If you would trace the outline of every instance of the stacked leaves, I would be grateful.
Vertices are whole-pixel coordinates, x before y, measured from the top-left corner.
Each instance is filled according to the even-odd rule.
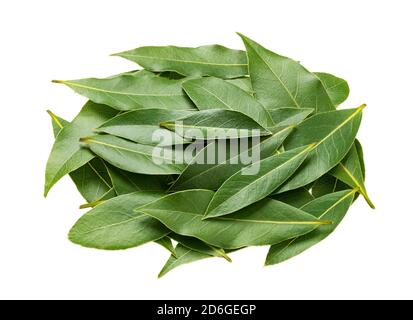
[[[356,139],[364,105],[353,109],[336,109],[347,98],[349,91],[346,81],[327,73],[312,73],[296,61],[272,52],[241,34],[247,52],[216,45],[193,48],[173,47],[144,47],[116,54],[141,65],[145,70],[134,71],[102,79],[91,78],[71,81],[59,81],[89,99],[76,118],[68,122],[49,112],[52,117],[55,141],[46,169],[45,196],[64,175],[69,174],[87,203],[81,207],[93,208],[79,219],[69,233],[70,240],[85,247],[112,250],[131,248],[154,241],[172,253],[159,276],[180,265],[210,257],[221,257],[229,261],[228,253],[250,246],[270,246],[265,265],[276,264],[297,255],[325,238],[335,229],[360,193],[372,208],[364,183],[365,169],[361,144]],[[189,148],[194,128],[202,132],[233,132],[224,140],[228,147],[234,140],[251,139],[252,135],[240,136],[241,128],[256,133],[259,142],[248,149],[207,164],[201,163],[210,147],[214,148],[223,141],[206,139],[190,160],[184,164],[176,162],[177,150]],[[260,159],[247,165],[237,160],[252,152],[254,147],[259,151]],[[159,145],[153,134],[174,132],[171,140]],[[154,157],[156,148],[165,149],[158,156]],[[256,174],[244,174],[248,168]]]

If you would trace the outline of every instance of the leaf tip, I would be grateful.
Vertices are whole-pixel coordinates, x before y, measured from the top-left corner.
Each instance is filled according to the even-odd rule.
[[[362,110],[368,105],[364,103],[357,108],[357,109],[361,111]]]
[[[64,84],[66,82],[63,80],[52,80],[52,83],[60,84]]]

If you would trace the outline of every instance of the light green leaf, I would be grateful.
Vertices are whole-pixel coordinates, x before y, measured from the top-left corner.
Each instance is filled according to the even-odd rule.
[[[186,81],[182,84],[184,89],[199,110],[220,109],[231,110],[240,112],[246,115],[255,121],[263,127],[271,127],[275,126],[269,113],[259,102],[246,92],[238,87],[221,79],[210,77],[206,77],[206,78],[194,79]]]
[[[158,76],[146,71],[137,71],[137,72],[122,74],[108,78],[102,79],[91,78],[65,81],[59,80],[53,81],[56,83],[61,83],[68,86],[78,93],[97,103],[105,104],[119,110],[124,111],[147,108],[161,108],[171,110],[188,110],[195,109],[192,103],[182,90],[181,85],[183,80],[171,80]]]
[[[291,258],[297,255],[323,240],[334,231],[345,215],[353,201],[355,190],[346,190],[326,195],[313,201],[301,208],[302,210],[311,214],[320,219],[326,219],[332,221],[332,224],[318,228],[313,231],[302,236],[287,240],[271,247],[266,259],[266,265],[271,265],[279,263]]]
[[[330,98],[332,102],[336,107],[345,101],[349,95],[350,90],[348,85],[346,81],[333,75],[328,73],[324,73],[316,72],[315,75],[320,79]]]
[[[369,206],[374,209],[375,207],[368,195],[364,182],[364,178],[357,149],[354,143],[346,157],[329,173],[338,179],[342,181],[349,186],[356,188],[365,199]]]
[[[279,55],[268,50],[252,40],[240,34],[247,51],[250,77],[256,97],[266,108],[271,109],[283,107],[308,108],[313,108],[317,112],[334,110],[335,108],[319,78],[305,68],[298,62],[283,56]]]
[[[238,87],[246,92],[250,95],[253,95],[254,93],[252,86],[251,81],[249,77],[243,77],[241,78],[229,79],[225,80],[226,82],[234,85]]]
[[[82,138],[82,142],[88,146],[95,154],[114,166],[127,171],[135,173],[159,175],[178,174],[182,172],[185,167],[183,164],[175,164],[174,154],[172,149],[138,144],[110,135],[99,135],[97,136]]]
[[[171,194],[151,203],[136,209],[136,211],[141,212],[158,220],[168,228],[178,234],[197,238],[213,246],[226,249],[236,249],[248,246],[275,244],[311,231],[318,226],[329,222],[321,221],[298,209],[274,200],[266,199],[256,203],[236,213],[224,217],[220,217],[204,220],[204,213],[214,193],[207,190],[189,190]]]
[[[211,255],[204,254],[197,251],[192,250],[186,247],[181,244],[178,244],[175,249],[177,258],[172,255],[170,257],[157,277],[160,278],[172,270],[182,265],[190,263],[201,260],[207,258],[211,258]]]
[[[159,125],[168,129],[176,132],[183,137],[191,139],[194,138],[202,140],[208,140],[216,138],[221,139],[226,139],[243,138],[257,136],[266,136],[272,134],[256,122],[250,118],[239,112],[228,110],[211,109],[197,112],[187,117],[180,119],[175,122],[163,122]]]
[[[150,192],[139,192],[134,194],[124,195],[108,200],[94,208],[79,219],[70,231],[69,238],[74,243],[87,247],[109,250],[114,250],[125,249],[135,247],[151,241],[155,241],[167,235],[170,232],[156,220],[145,215],[133,211],[133,209],[153,201],[160,198],[163,194]]]
[[[64,127],[57,136],[47,163],[46,170],[44,195],[46,196],[52,187],[65,175],[72,172],[86,164],[96,156],[89,150],[81,147],[78,140],[83,136],[91,135],[94,129],[109,119],[115,116],[117,112],[109,107],[102,105],[98,105],[92,102],[88,102],[83,108],[76,118],[72,122]]]
[[[280,188],[279,193],[299,188],[308,184],[317,179],[329,171],[341,161],[345,156],[353,143],[361,121],[362,111],[365,105],[355,109],[339,110],[317,114],[307,119],[298,125],[291,135],[286,140],[284,145],[287,150],[311,143],[316,142],[316,146],[310,153],[300,170],[288,181]]]
[[[221,78],[235,78],[243,76],[248,73],[247,66],[247,59],[244,51],[229,49],[219,45],[208,45],[195,48],[168,46],[161,47],[153,46],[140,47],[136,49],[115,54],[115,56],[119,56],[137,63],[148,70],[159,72],[160,71],[173,71],[186,76],[215,76]]]
[[[231,142],[226,143],[225,157],[221,160],[218,155],[221,149],[219,142],[212,142],[198,153],[189,164],[171,187],[172,190],[201,189],[217,190],[225,180],[243,168],[249,165],[254,160],[252,155],[258,154],[260,159],[264,159],[275,154],[276,151],[281,145],[285,139],[292,131],[292,127],[279,128],[273,135],[264,138],[257,144],[252,144],[247,150],[238,152],[234,156],[231,152]],[[206,162],[211,151],[217,156],[212,164]],[[243,144],[239,141],[240,146]]]
[[[110,120],[99,127],[97,131],[106,133],[130,140],[142,144],[151,145],[166,146],[184,143],[184,139],[168,130],[164,129],[159,126],[159,123],[166,121],[174,121],[194,113],[189,111],[177,111],[162,109],[142,109],[128,112],[119,115]]]
[[[205,218],[222,216],[239,210],[268,196],[281,185],[298,169],[314,146],[310,145],[274,155],[270,157],[255,163],[236,173],[226,180],[214,195],[209,205],[205,214]]]

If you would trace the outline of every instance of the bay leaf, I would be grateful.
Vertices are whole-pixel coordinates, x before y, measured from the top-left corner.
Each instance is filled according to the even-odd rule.
[[[44,194],[46,197],[51,188],[65,175],[78,169],[92,160],[96,156],[89,150],[82,147],[79,143],[79,139],[83,136],[91,135],[94,129],[103,123],[116,115],[117,111],[104,105],[99,105],[92,102],[88,102],[72,122],[64,127],[59,133],[56,138],[46,166],[45,183]]]
[[[119,56],[137,63],[148,70],[159,72],[160,71],[172,71],[187,76],[215,76],[221,78],[236,78],[248,74],[247,65],[247,59],[244,51],[230,49],[219,45],[207,45],[194,48],[171,46],[146,46],[115,54],[115,56]]]
[[[277,127],[282,126],[297,125],[307,118],[308,116],[314,112],[314,109],[306,108],[278,108],[276,109],[268,109],[269,113]]]
[[[246,92],[253,97],[254,93],[252,86],[251,81],[249,77],[240,77],[242,78],[229,79],[225,80],[226,82],[234,85],[238,87]]]
[[[64,84],[68,86],[78,93],[97,103],[101,103],[110,106],[115,109],[124,111],[147,108],[159,108],[171,110],[188,110],[195,109],[192,103],[182,90],[181,85],[183,80],[171,80],[157,76],[147,71],[137,71],[132,73],[125,73],[105,79],[90,78],[75,80],[56,80],[53,82]]]
[[[257,43],[243,35],[239,34],[243,41],[247,51],[250,77],[256,97],[266,108],[271,109],[283,107],[308,108],[313,108],[317,112],[334,110],[335,108],[319,78],[315,75],[306,69],[298,62],[289,58],[279,55],[263,47]]]
[[[184,236],[177,234],[171,234],[171,237],[176,241],[188,248],[195,251],[212,256],[221,257],[225,259],[230,262],[232,262],[228,255],[227,255],[223,249],[217,248],[206,243],[196,238],[192,237]]]
[[[99,135],[95,136],[82,138],[82,142],[88,146],[92,152],[114,166],[127,171],[135,173],[159,175],[178,174],[182,172],[185,167],[183,164],[176,164],[173,151],[166,148],[156,147],[134,143],[111,135]]]
[[[265,264],[270,265],[280,263],[297,255],[323,240],[334,231],[344,217],[350,206],[353,200],[354,194],[357,190],[345,190],[342,191],[326,195],[320,198],[316,199],[302,207],[302,210],[320,219],[326,219],[332,221],[332,224],[318,228],[302,236],[287,240],[278,244],[271,246],[267,256]]]
[[[374,209],[375,207],[368,195],[364,182],[364,177],[358,154],[357,148],[354,143],[346,156],[330,173],[332,175],[336,178],[342,181],[349,186],[353,187],[358,189],[359,193],[363,196],[370,207]]]
[[[329,222],[319,220],[303,211],[272,199],[265,199],[250,206],[236,213],[222,217],[218,217],[204,220],[204,213],[213,196],[214,192],[207,190],[188,190],[171,194],[151,203],[137,208],[136,211],[157,219],[169,229],[178,234],[197,238],[213,246],[226,249],[236,249],[248,246],[275,244],[311,231],[318,226]]]
[[[124,195],[108,200],[91,210],[80,218],[72,228],[69,233],[69,238],[72,242],[86,247],[109,250],[114,250],[125,249],[135,247],[151,241],[159,240],[170,232],[155,219],[136,212],[132,209],[160,198],[162,194],[150,192],[139,192],[132,194]]]
[[[176,257],[171,254],[170,258],[168,260],[158,275],[159,279],[172,270],[180,266],[204,259],[213,257],[212,256],[192,250],[187,247],[183,246],[182,244],[178,244],[175,249]]]
[[[180,175],[171,187],[171,190],[202,189],[217,190],[225,180],[251,163],[242,159],[249,159],[254,162],[253,155],[257,153],[260,159],[264,159],[275,154],[275,152],[281,145],[285,139],[292,131],[292,127],[282,127],[275,130],[273,135],[263,138],[258,144],[252,143],[246,151],[240,150],[243,142],[239,141],[239,151],[234,156],[231,152],[231,142],[227,142],[225,156],[222,160],[219,157],[220,146],[219,142],[213,142],[204,148],[197,154]],[[205,160],[210,154],[212,148],[216,156],[214,163],[210,164]]]
[[[162,176],[152,175],[148,175],[133,173],[126,171],[120,169],[111,165],[107,164],[107,169],[112,183],[115,190],[118,195],[128,194],[133,193],[139,191],[157,191],[161,192],[166,190],[165,182]]]
[[[265,128],[275,126],[275,125],[269,113],[259,102],[246,92],[238,87],[221,79],[210,77],[203,78],[186,80],[183,84],[183,88],[188,95],[195,104],[199,110],[220,109],[231,110],[241,112],[252,119]]]
[[[172,239],[167,236],[164,236],[164,237],[154,242],[160,245],[170,252],[173,257],[177,258],[177,255],[174,247],[171,240]]]
[[[161,122],[160,125],[168,129],[176,132],[185,138],[203,140],[210,140],[215,138],[222,139],[229,139],[244,138],[256,136],[266,136],[271,134],[271,132],[262,127],[256,122],[242,113],[230,110],[211,109],[197,112],[189,116],[180,119],[175,122]]]
[[[287,150],[311,143],[316,142],[315,146],[306,159],[299,171],[280,188],[279,193],[299,188],[308,184],[317,179],[329,171],[339,163],[345,156],[353,143],[361,121],[362,115],[362,111],[365,106],[364,104],[358,108],[332,111],[323,113],[319,113],[307,119],[300,123],[289,137],[285,141],[284,145]]]
[[[194,113],[190,111],[178,111],[162,109],[141,109],[123,113],[111,119],[100,126],[97,131],[102,133],[106,133],[130,140],[140,144],[151,145],[166,146],[184,143],[184,139],[168,130],[160,127],[159,123],[166,121],[174,121]]]
[[[348,84],[345,80],[328,73],[315,72],[315,75],[320,79],[330,98],[330,99],[335,106],[337,106],[344,102],[347,98],[349,94],[350,90]]]
[[[314,145],[309,145],[274,155],[251,165],[239,171],[226,180],[214,195],[209,205],[205,214],[205,218],[222,216],[239,210],[268,196],[284,183],[300,166],[314,147]],[[246,169],[251,173],[246,173]]]
[[[309,190],[304,187],[302,187],[297,189],[285,192],[280,194],[272,195],[271,198],[282,202],[297,208],[301,208],[304,205],[315,199],[315,198],[311,193]]]

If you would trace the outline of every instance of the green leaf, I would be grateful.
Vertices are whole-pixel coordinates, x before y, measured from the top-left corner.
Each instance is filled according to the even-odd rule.
[[[360,165],[363,177],[363,182],[365,179],[366,171],[365,167],[364,154],[362,146],[359,140],[357,139],[356,138],[354,143],[357,150],[358,156],[360,163]]]
[[[254,93],[252,86],[251,81],[249,77],[243,77],[241,78],[229,79],[225,80],[226,82],[234,85],[238,87],[246,92],[250,95],[253,95]]]
[[[55,80],[54,83],[61,83],[68,86],[78,93],[97,103],[105,104],[119,110],[124,111],[147,108],[161,108],[171,110],[190,110],[194,108],[192,103],[182,90],[181,85],[183,80],[171,80],[158,76],[146,71],[137,71],[137,72],[122,74],[108,78],[102,79],[91,78],[67,81]]]
[[[89,204],[97,201],[109,199],[117,195],[112,185],[106,168],[102,160],[96,158],[69,174],[80,193]],[[69,122],[57,116],[50,111],[48,112],[52,119],[53,132],[55,137],[59,134],[63,127],[68,125]]]
[[[274,195],[271,196],[272,199],[280,201],[297,208],[301,208],[302,206],[315,199],[315,198],[311,193],[309,190],[304,187],[302,187],[297,189]]]
[[[103,124],[98,128],[98,132],[103,132],[130,140],[141,144],[152,145],[165,146],[184,143],[183,138],[166,129],[160,128],[159,123],[166,121],[174,121],[194,113],[189,111],[177,111],[162,109],[142,109],[124,113],[117,116]]]
[[[358,154],[357,148],[354,143],[346,156],[330,173],[332,175],[343,182],[352,187],[357,189],[364,198],[371,208],[375,208],[367,193],[366,188],[364,182],[364,178],[360,161]]]
[[[255,121],[263,127],[271,127],[275,126],[269,113],[259,102],[246,92],[238,87],[221,79],[210,77],[206,77],[206,78],[194,79],[183,82],[183,88],[195,104],[199,110],[220,109],[231,110],[240,112],[246,115]]]
[[[164,185],[163,177],[155,175],[148,175],[132,173],[127,171],[122,170],[111,165],[107,164],[107,167],[110,178],[114,188],[119,196],[120,195],[133,193],[139,191],[163,191],[167,188]]]
[[[346,81],[333,75],[328,73],[324,73],[316,72],[315,75],[320,79],[330,98],[332,102],[336,107],[345,101],[349,95],[350,90],[348,85]]]
[[[320,219],[332,220],[332,224],[318,228],[313,231],[302,236],[287,240],[271,247],[267,256],[265,264],[267,265],[271,265],[279,263],[297,255],[323,240],[330,234],[332,233],[344,217],[350,206],[353,200],[355,190],[346,190],[326,195],[311,202],[302,207],[302,210]]]
[[[268,50],[252,40],[240,34],[247,51],[250,77],[256,97],[266,108],[271,109],[283,107],[308,108],[314,108],[316,112],[329,111],[335,109],[328,95],[319,78],[305,68],[298,62],[283,56],[279,55]]]
[[[172,270],[182,265],[190,263],[201,260],[207,258],[211,258],[212,256],[195,251],[190,249],[186,247],[181,244],[178,244],[175,249],[177,258],[172,255],[170,257],[157,277],[160,278]]]
[[[189,237],[176,234],[171,234],[171,237],[176,241],[188,248],[195,251],[212,256],[221,257],[225,259],[230,262],[232,262],[232,261],[228,256],[223,249],[217,248],[206,243],[198,239],[193,237]]]
[[[98,105],[92,102],[88,102],[83,108],[76,118],[72,122],[64,127],[57,136],[47,163],[46,170],[44,195],[46,196],[52,187],[65,175],[72,172],[86,164],[96,156],[89,150],[81,147],[78,140],[83,136],[91,135],[94,129],[109,119],[116,115],[116,111],[104,105]]]
[[[277,126],[282,126],[297,125],[305,119],[312,113],[313,113],[314,109],[310,109],[308,108],[304,109],[292,108],[279,108],[275,109],[267,109],[273,121]]]
[[[221,150],[219,142],[212,142],[198,153],[188,165],[171,187],[172,190],[201,189],[217,190],[221,186],[224,181],[237,172],[251,163],[250,161],[246,161],[243,159],[254,160],[252,155],[259,154],[260,159],[264,159],[275,154],[276,151],[281,145],[285,139],[292,131],[292,127],[284,127],[277,130],[273,135],[263,138],[259,144],[253,144],[246,150],[233,155],[231,152],[231,142],[226,142],[226,151],[224,159],[220,159],[218,155]],[[215,152],[216,158],[213,164],[208,164],[206,160],[211,152]],[[242,142],[239,141],[241,147]]]
[[[167,235],[170,232],[156,220],[145,215],[136,212],[132,209],[160,198],[163,195],[159,193],[143,192],[139,192],[134,194],[124,195],[108,200],[94,208],[79,219],[70,231],[69,238],[74,243],[87,247],[109,250],[114,250],[125,249],[135,247],[151,241],[155,241]]]
[[[114,136],[106,135],[97,136],[82,138],[82,142],[88,146],[95,154],[114,166],[127,171],[136,173],[160,175],[177,174],[181,173],[185,167],[183,164],[175,164],[173,149],[156,147],[134,143]]]
[[[211,109],[197,112],[187,117],[180,119],[175,122],[161,122],[161,126],[176,132],[183,137],[191,139],[194,138],[202,140],[208,140],[216,138],[221,139],[226,139],[243,138],[257,136],[266,136],[272,134],[252,119],[239,112],[228,110]]]
[[[348,188],[350,187],[340,183],[340,181],[331,175],[330,174],[326,174],[315,180],[311,185],[311,194],[312,194],[314,198],[318,198],[328,194],[343,190]]]
[[[262,199],[268,196],[281,185],[298,169],[314,146],[310,145],[274,155],[270,157],[255,163],[239,171],[226,180],[214,195],[209,205],[205,214],[205,218],[223,216],[241,209]]]
[[[286,140],[284,145],[287,150],[311,143],[316,142],[316,146],[310,153],[300,170],[288,181],[280,188],[279,193],[299,188],[308,184],[317,179],[329,171],[341,161],[345,156],[353,143],[360,124],[363,109],[366,105],[362,105],[361,107],[354,109],[339,110],[317,114],[307,119],[298,125],[291,135]]]
[[[174,247],[171,240],[172,239],[167,236],[164,237],[154,242],[160,245],[170,252],[173,257],[177,258],[177,255]]]
[[[224,217],[220,217],[204,220],[204,213],[214,193],[207,190],[188,190],[168,195],[158,200],[136,209],[138,211],[157,219],[168,228],[178,234],[197,238],[213,246],[226,249],[235,249],[247,246],[253,246],[275,244],[311,231],[321,224],[328,223],[317,219],[303,211],[274,200],[266,199],[256,203],[236,213]]]
[[[195,48],[168,46],[161,47],[151,46],[141,47],[136,49],[115,54],[115,56],[119,56],[137,63],[148,70],[159,72],[160,71],[173,71],[186,76],[215,76],[221,78],[235,78],[243,76],[248,73],[247,64],[247,59],[244,51],[229,49],[219,45],[208,45]]]

